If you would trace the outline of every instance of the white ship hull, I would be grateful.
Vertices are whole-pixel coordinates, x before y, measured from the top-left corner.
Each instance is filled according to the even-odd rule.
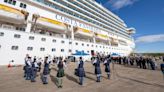
[[[44,6],[43,2],[39,2],[39,0],[16,0],[15,5],[11,5],[12,3],[5,2],[2,0],[0,2],[0,65],[5,65],[10,64],[12,60],[15,61],[11,64],[24,64],[24,58],[26,54],[28,54],[33,57],[35,56],[44,58],[43,57],[47,55],[56,56],[62,56],[64,57],[71,56],[77,51],[83,51],[89,55],[84,56],[84,60],[88,60],[92,57],[91,52],[98,53],[106,55],[110,54],[115,53],[121,56],[127,56],[134,50],[135,46],[133,39],[125,32],[123,33],[128,36],[121,36],[111,31],[115,29],[115,30],[119,28],[113,28],[109,26],[112,30],[105,28],[106,24],[100,24],[104,26],[104,27],[97,25],[96,24],[99,18],[95,19],[95,23],[88,22],[86,19],[84,20],[78,16],[73,16],[68,14],[58,10],[48,6],[47,3]],[[117,21],[121,21],[120,25],[126,29],[125,25],[118,17]],[[116,40],[118,41],[112,42],[111,38]],[[55,1],[54,5],[59,5]],[[130,35],[132,31],[130,29],[129,33]],[[45,0],[46,2],[50,2],[49,0]],[[62,5],[61,5],[61,7],[67,7]],[[80,2],[79,0],[74,2]],[[24,13],[21,13],[23,9]],[[64,3],[65,1],[60,0]],[[110,14],[113,16],[115,14]],[[93,34],[96,33],[97,35]],[[81,1],[84,2],[86,1]],[[81,13],[83,12],[78,12]]]

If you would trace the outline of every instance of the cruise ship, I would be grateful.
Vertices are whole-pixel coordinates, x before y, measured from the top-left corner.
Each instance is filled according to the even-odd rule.
[[[77,52],[82,52],[86,54],[84,59],[90,59],[95,53],[99,53],[105,55],[111,54],[116,54],[122,56],[127,56],[132,53],[135,47],[135,44],[132,36],[135,32],[135,28],[127,26],[123,20],[113,13],[94,0],[0,0],[0,65],[8,65],[12,60],[14,64],[24,64],[24,57],[28,54],[31,56],[43,57],[47,55],[56,56],[60,56],[64,57],[71,56]]]

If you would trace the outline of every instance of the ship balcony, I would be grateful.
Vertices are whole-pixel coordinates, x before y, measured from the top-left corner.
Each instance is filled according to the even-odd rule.
[[[76,28],[78,29],[74,30],[76,36],[82,36],[88,38],[93,38],[93,32],[92,31],[80,28]]]
[[[64,34],[68,32],[68,28],[67,25],[61,22],[47,18],[41,17],[40,16],[37,20],[36,23],[37,27],[48,30],[49,31],[51,31],[57,33]],[[31,22],[34,24],[35,22]]]
[[[15,9],[11,7],[4,5],[0,4],[0,21],[13,23],[16,24],[21,24],[25,22],[25,15],[20,11],[22,10]]]

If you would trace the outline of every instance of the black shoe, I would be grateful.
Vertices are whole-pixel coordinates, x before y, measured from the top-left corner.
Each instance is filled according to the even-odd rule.
[[[30,82],[37,82],[34,80],[32,81]]]
[[[49,84],[47,83],[42,83],[45,84]]]
[[[62,86],[58,86],[58,88],[62,88]]]

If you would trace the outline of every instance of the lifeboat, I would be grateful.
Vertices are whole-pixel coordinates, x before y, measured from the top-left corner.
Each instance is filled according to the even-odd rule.
[[[3,21],[12,23],[16,24],[20,24],[24,23],[25,20],[25,16],[24,15],[21,11],[21,10],[16,9],[5,5],[0,4],[0,21]]]
[[[68,29],[66,24],[63,23],[52,19],[43,17],[39,17],[36,22],[37,26],[42,28],[47,29],[50,31],[58,33],[66,33]]]
[[[107,35],[103,34],[95,33],[95,38],[99,40],[106,40],[104,41],[108,40],[109,37]]]
[[[92,38],[93,36],[93,32],[92,31],[81,28],[76,28],[78,29],[74,30],[75,31],[75,35],[79,35],[80,36]]]

